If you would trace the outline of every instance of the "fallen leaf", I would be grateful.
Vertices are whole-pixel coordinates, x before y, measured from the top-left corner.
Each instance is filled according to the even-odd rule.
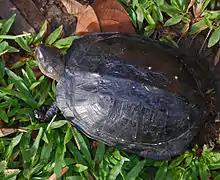
[[[95,2],[93,1],[95,0],[79,0],[77,1],[84,5],[89,5]]]
[[[87,5],[85,6],[74,0],[70,1],[71,0],[61,0],[63,4],[66,8],[68,13],[73,14],[77,17],[77,22],[75,34],[78,35],[82,35],[97,32],[118,32],[131,33],[135,34],[135,30],[132,23],[130,18],[126,11],[120,3],[115,0],[97,0],[91,5],[93,6]]]
[[[19,169],[6,169],[5,171],[4,169],[4,174],[7,175],[14,174],[12,173],[18,172],[21,170]]]
[[[82,13],[84,12],[87,7],[88,6],[85,6],[75,0],[61,0],[61,1],[66,8],[67,12],[76,16],[77,16]]]
[[[74,0],[61,0],[63,4],[66,8],[68,13],[75,15],[77,18],[77,23],[75,33],[77,35],[83,35],[87,34],[91,32],[101,32],[98,19],[95,12],[91,6],[89,5],[85,6]]]
[[[99,22],[94,10],[93,9],[91,6],[87,6],[83,13],[79,14],[77,17],[77,23],[75,33],[77,35],[83,35],[88,34],[94,32],[101,32],[101,30]]]
[[[22,129],[8,128],[1,128],[0,131],[0,137],[2,137],[18,132],[27,132],[27,130]]]
[[[95,0],[95,1],[92,6],[93,8],[94,9],[99,21],[101,29],[101,31],[105,32],[106,31],[113,31],[118,32],[131,33],[135,34],[135,30],[132,23],[130,18],[123,6],[116,0]]]

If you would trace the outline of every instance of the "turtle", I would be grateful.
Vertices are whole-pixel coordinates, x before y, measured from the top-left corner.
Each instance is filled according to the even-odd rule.
[[[104,143],[110,146],[116,147],[124,151],[148,158],[159,160],[165,160],[181,154],[188,148],[198,133],[201,125],[207,113],[205,93],[208,87],[209,79],[205,72],[204,66],[199,65],[197,57],[188,56],[178,52],[178,49],[160,42],[139,35],[114,32],[107,32],[103,33],[94,33],[83,36],[73,41],[65,56],[57,48],[42,44],[37,46],[35,52],[35,57],[39,63],[39,67],[43,74],[57,81],[56,90],[56,105],[65,118],[71,122],[74,126],[90,138]]]

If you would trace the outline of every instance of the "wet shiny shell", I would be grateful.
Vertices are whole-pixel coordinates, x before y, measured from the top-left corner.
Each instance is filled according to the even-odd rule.
[[[57,86],[57,100],[58,106],[65,117],[88,136],[94,139],[130,152],[155,159],[166,159],[172,156],[182,153],[189,145],[192,140],[198,132],[199,124],[203,121],[204,111],[204,88],[202,85],[205,78],[201,78],[203,71],[197,66],[197,72],[191,66],[195,65],[195,59],[179,56],[176,49],[161,45],[156,42],[142,38],[138,36],[115,33],[103,33],[90,35],[74,41],[66,56],[66,60],[65,71]]]

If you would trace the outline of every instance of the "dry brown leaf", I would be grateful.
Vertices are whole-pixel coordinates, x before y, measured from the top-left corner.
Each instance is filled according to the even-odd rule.
[[[95,12],[92,7],[88,5],[88,6],[83,5],[78,2],[74,0],[61,0],[63,4],[66,8],[68,13],[75,15],[77,18],[77,23],[75,33],[77,35],[82,35],[87,34],[91,32],[100,32],[100,28],[98,19]]]
[[[113,31],[118,32],[131,33],[135,34],[135,30],[129,16],[121,4],[116,0],[95,0],[94,4],[92,6],[94,9],[98,18],[100,24],[101,30],[102,31]]]
[[[20,171],[20,169],[6,169],[5,171],[4,169],[4,174],[9,175],[14,173]]]
[[[87,6],[87,8],[82,13],[77,16],[77,23],[75,33],[77,35],[83,35],[88,34],[94,32],[101,32],[100,25],[97,17],[95,13],[95,12],[91,6]]]
[[[0,131],[0,137],[6,136],[17,132],[27,132],[27,130],[23,129],[8,128],[1,128]]]
[[[85,6],[81,4],[75,0],[61,0],[61,1],[66,8],[68,13],[72,14],[76,16],[84,12],[87,6]]]
[[[74,0],[70,1],[71,0],[61,0],[63,4],[66,8],[68,12],[69,13],[74,14],[77,18],[77,24],[75,34],[78,35],[82,35],[91,33],[96,32],[118,32],[131,33],[135,33],[135,30],[129,16],[121,4],[116,1],[118,0],[97,0],[93,3],[92,7],[88,5],[89,6],[84,6],[78,2]]]

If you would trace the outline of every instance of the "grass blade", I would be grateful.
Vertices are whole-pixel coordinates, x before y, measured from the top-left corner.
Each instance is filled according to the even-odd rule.
[[[7,151],[5,155],[5,160],[8,162],[11,155],[13,151],[15,146],[17,146],[21,139],[23,135],[23,133],[20,133],[20,134],[13,138],[9,146],[8,147]]]
[[[4,173],[4,169],[5,170],[7,166],[7,162],[4,160],[2,161],[0,161],[0,175],[3,171]]]
[[[49,159],[50,158],[53,146],[53,142],[49,142],[49,144],[45,143],[44,144],[41,152],[40,161],[44,163],[48,163]]]
[[[59,49],[68,49],[71,45],[73,41],[73,40],[81,38],[81,36],[69,36],[71,37],[67,37],[59,40],[54,43],[53,45]]]
[[[82,153],[85,157],[88,163],[90,164],[92,161],[91,155],[86,143],[85,142],[82,136],[76,129],[77,128],[73,128],[72,131],[73,135],[78,146],[78,148]]]
[[[29,174],[29,169],[31,166],[31,157],[29,155],[30,142],[31,136],[31,132],[26,132],[28,133],[25,133],[22,137],[19,145],[20,147],[22,157],[23,165],[23,176],[27,178],[28,178]]]
[[[63,29],[63,26],[62,25],[60,26],[49,35],[45,41],[45,44],[51,45],[52,44],[60,37],[61,37]]]
[[[82,155],[77,148],[73,143],[71,140],[67,145],[68,150],[73,154],[74,158],[75,159],[77,163],[85,165],[87,165],[87,163],[83,157]]]
[[[36,82],[36,78],[34,73],[30,66],[31,65],[27,65],[26,67],[26,71],[29,78],[31,82],[31,83]]]
[[[32,51],[29,46],[27,41],[25,41],[27,40],[22,37],[19,37],[14,40],[19,44],[21,48],[30,53],[32,53]]]
[[[31,83],[31,81],[29,77],[28,76],[27,72],[23,69],[22,70],[23,78],[24,84],[25,82],[26,87],[30,89]]]
[[[169,166],[170,169],[171,167],[171,169],[181,164],[185,158],[190,154],[188,153],[184,153],[184,154],[180,156],[173,160],[172,161]]]
[[[8,123],[8,117],[6,113],[3,109],[0,109],[0,119],[7,123]]]
[[[105,151],[105,147],[104,143],[100,142],[96,151],[96,152],[94,160],[96,164],[99,164],[103,159]]]
[[[41,82],[34,82],[30,87],[29,89],[32,90],[37,87],[40,83]]]
[[[15,53],[20,51],[16,48],[12,46],[8,46],[8,53]]]
[[[109,173],[108,180],[115,180],[121,171],[122,169],[122,167],[125,161],[125,158],[122,158],[110,171]]]
[[[4,41],[0,43],[0,54],[3,54],[8,51],[7,46],[8,48],[8,43],[5,41]]]
[[[55,157],[56,157],[55,160],[55,164],[54,171],[56,175],[56,178],[58,178],[62,176],[62,172],[61,174],[62,169],[62,165],[63,165],[65,161],[64,162],[64,157],[65,147],[63,143],[59,142],[57,145]],[[60,138],[61,137],[57,138],[60,139]]]
[[[67,125],[69,125],[64,138],[64,143],[65,145],[71,140],[73,136],[72,133],[72,128],[70,124]]]
[[[162,163],[162,164],[157,171],[155,178],[155,180],[161,180],[161,177],[166,177],[168,166],[168,162],[166,161]]]
[[[209,48],[213,46],[218,42],[219,42],[220,38],[220,27],[219,27],[217,28],[216,28],[210,37],[208,42],[208,46]]]
[[[80,173],[88,169],[88,167],[81,164],[75,164],[74,169],[75,171]]]
[[[144,159],[143,161],[139,161],[131,170],[127,175],[127,179],[131,180],[135,180],[138,176],[140,172],[141,172],[144,167],[146,163],[146,162]]]
[[[189,35],[193,35],[198,33],[208,28],[208,26],[206,24],[205,20],[203,19],[195,23],[191,26],[191,31],[190,29]]]
[[[11,81],[19,91],[29,96],[30,98],[31,96],[30,92],[24,83],[22,79],[23,78],[21,78],[15,74],[15,73],[8,69],[6,69],[6,72],[9,77],[10,77]]]
[[[164,26],[171,26],[177,24],[182,20],[183,16],[181,15],[177,15],[169,19],[165,22]]]
[[[23,33],[25,34],[15,35],[0,35],[0,40],[3,39],[14,40],[20,37],[24,37],[29,36],[32,34],[30,33]]]
[[[213,180],[220,180],[220,173],[219,175],[215,176]]]
[[[43,132],[43,128],[40,128],[37,136],[35,141],[30,150],[29,155],[30,153],[30,157],[33,163],[33,161],[34,161],[38,150],[40,141],[42,137]]]
[[[61,127],[68,123],[68,121],[66,120],[60,120],[58,121],[52,122],[49,128],[50,129],[56,129]]]
[[[66,177],[66,180],[82,180],[82,177],[80,176],[70,176]]]
[[[38,101],[38,106],[41,106],[45,101],[48,95],[48,93],[51,87],[51,83],[49,82],[48,78],[44,78],[42,82],[41,81],[41,86],[39,86],[40,88],[38,96],[39,95],[40,95],[39,102]]]
[[[46,33],[47,31],[48,26],[48,22],[46,21],[45,21],[41,28],[39,32],[34,38],[33,43],[37,43],[41,41]]]
[[[15,19],[16,15],[17,14],[15,14],[11,16],[2,26],[0,33],[2,35],[4,35],[8,33]]]
[[[2,79],[4,77],[5,73],[5,62],[3,58],[4,57],[0,58],[0,79]]]
[[[0,91],[6,94],[9,94],[23,100],[24,101],[32,107],[36,108],[37,107],[37,103],[32,96],[30,92],[26,86],[22,79],[13,72],[8,69],[6,69],[6,72],[10,78],[10,79],[15,86],[19,91],[14,91],[9,89],[3,88],[0,89]]]
[[[208,178],[208,169],[207,165],[203,162],[200,162],[198,163],[199,167],[199,175],[201,180],[207,180]]]

